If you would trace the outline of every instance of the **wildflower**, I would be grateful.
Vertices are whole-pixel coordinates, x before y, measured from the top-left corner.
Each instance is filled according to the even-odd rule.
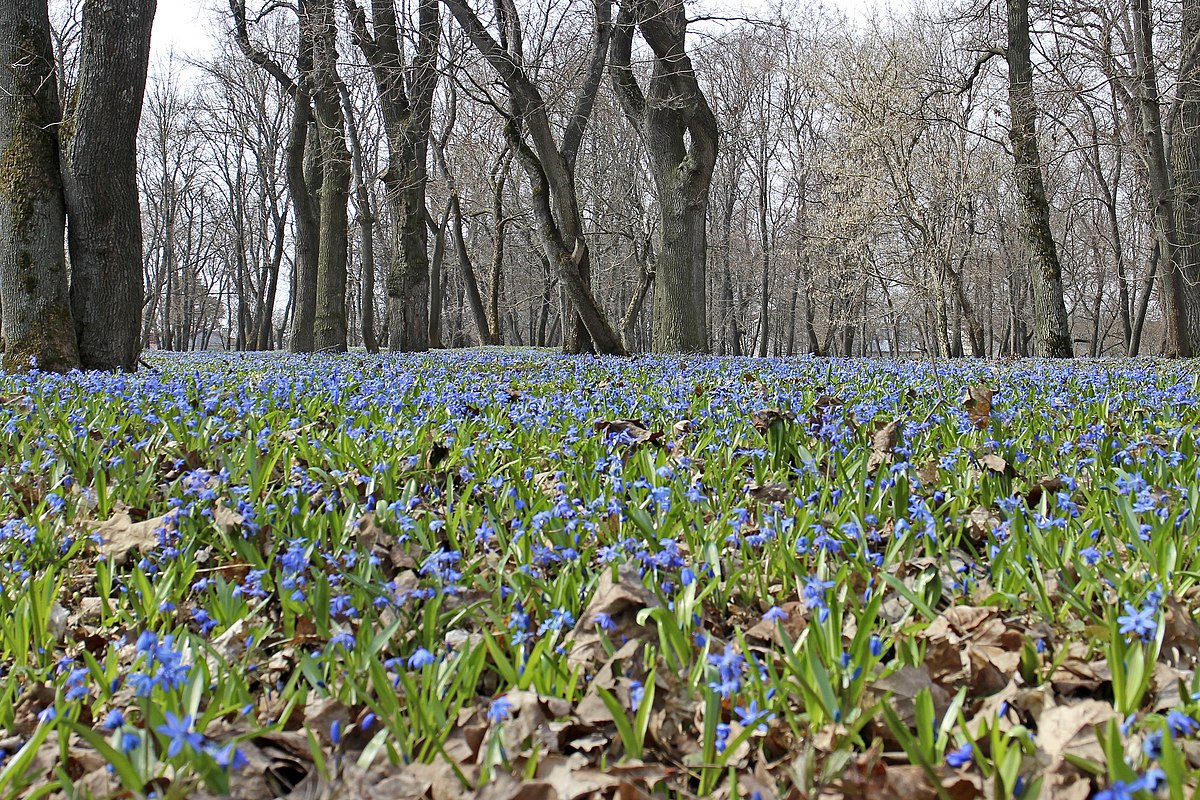
[[[716,667],[718,671],[719,680],[708,683],[709,687],[720,693],[722,697],[729,697],[740,689],[742,672],[745,662],[745,658],[734,650],[730,645],[726,644],[724,655],[712,655],[708,657],[709,664]]]
[[[645,692],[645,688],[642,682],[634,680],[630,686],[630,695],[631,709],[636,713],[644,698]]]
[[[408,659],[407,663],[409,670],[416,670],[434,662],[436,660],[433,654],[424,647],[419,647]]]
[[[172,758],[181,754],[186,749],[196,752],[202,749],[204,742],[204,737],[199,733],[192,730],[193,720],[191,714],[185,715],[181,718],[170,712],[165,713],[166,722],[154,728],[157,732],[170,740],[167,757]]]
[[[111,731],[122,727],[125,723],[125,718],[122,712],[117,709],[112,709],[106,715],[102,724],[103,729]]]
[[[225,769],[238,770],[248,767],[249,761],[242,751],[231,742],[222,747],[210,746],[208,751],[218,765]]]
[[[969,741],[950,753],[946,757],[946,762],[948,766],[956,769],[970,763],[973,759],[973,746]]]
[[[610,615],[604,612],[595,612],[593,615],[593,621],[595,625],[606,631],[611,631],[616,629],[617,625]]]
[[[788,615],[786,611],[777,606],[773,606],[765,612],[762,617],[762,622],[767,622],[784,621],[788,619]]]
[[[725,723],[718,723],[715,730],[715,740],[714,745],[717,753],[723,753],[727,746],[728,737],[731,731],[730,725]]]
[[[342,722],[338,718],[332,721],[330,728],[330,741],[335,747],[340,745],[343,736],[342,731]]]
[[[1163,732],[1160,728],[1150,732],[1146,737],[1142,744],[1142,751],[1149,759],[1158,759],[1162,757],[1163,736]]]
[[[749,728],[756,727],[759,732],[764,733],[768,730],[768,723],[775,718],[775,714],[768,710],[759,708],[756,700],[752,700],[747,707],[737,707],[733,710],[738,715],[740,724],[744,727]]]
[[[1153,607],[1147,606],[1139,609],[1127,602],[1123,605],[1126,613],[1118,617],[1116,621],[1120,624],[1119,633],[1130,635],[1143,641],[1148,641],[1155,635],[1157,628],[1156,612]]]
[[[487,719],[494,724],[499,723],[511,717],[513,712],[511,701],[505,696],[500,696],[490,703],[487,713]]]
[[[1177,710],[1171,710],[1167,716],[1167,723],[1170,731],[1173,738],[1188,737],[1193,735],[1200,730],[1200,724],[1196,720],[1185,713]]]

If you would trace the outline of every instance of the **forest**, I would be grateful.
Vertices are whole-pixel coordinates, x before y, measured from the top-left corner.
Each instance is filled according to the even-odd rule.
[[[707,352],[736,355],[984,356],[1190,354],[1200,333],[1198,181],[1192,120],[1199,114],[1192,4],[961,4],[876,12],[855,20],[818,4],[792,3],[735,15],[670,4],[627,7],[600,1],[473,7],[465,3],[249,3],[239,0],[207,9],[213,51],[158,60],[151,68],[135,147],[140,230],[123,230],[129,298],[142,283],[142,308],[124,308],[126,336],[146,348],[329,351],[496,345],[559,347],[568,352]],[[63,1],[50,18],[57,95],[69,107],[81,84],[81,6]]]

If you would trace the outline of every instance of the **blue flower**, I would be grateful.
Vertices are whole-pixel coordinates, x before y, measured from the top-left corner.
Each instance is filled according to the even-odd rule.
[[[487,713],[487,718],[489,722],[496,724],[510,718],[513,710],[511,701],[505,696],[500,696],[490,703]]]
[[[416,670],[433,663],[436,660],[434,655],[424,647],[419,647],[408,659],[407,663],[409,670]]]
[[[122,727],[125,723],[125,718],[121,710],[113,709],[106,715],[102,724],[103,729],[111,731]]]
[[[616,629],[617,625],[610,615],[604,612],[595,612],[593,615],[593,621],[597,626],[606,631],[611,631]]]
[[[744,727],[749,728],[756,727],[759,732],[765,733],[768,729],[768,723],[775,718],[775,714],[766,709],[760,709],[756,700],[752,700],[747,707],[737,707],[733,710],[738,715],[740,724]]]
[[[1126,612],[1116,620],[1120,624],[1119,633],[1131,635],[1143,641],[1148,641],[1153,638],[1157,630],[1156,609],[1150,606],[1139,609],[1127,602],[1123,604]]]
[[[636,680],[631,682],[629,693],[630,695],[631,709],[636,712],[644,698],[645,692],[645,688],[642,682]]]
[[[969,742],[946,755],[946,762],[949,767],[957,769],[969,763],[973,760],[973,744]]]
[[[786,611],[777,606],[772,606],[763,614],[762,619],[763,622],[767,622],[784,621],[788,619],[788,615]]]
[[[200,751],[203,747],[205,740],[201,734],[192,730],[193,719],[190,714],[181,718],[170,712],[166,712],[165,716],[166,722],[154,728],[157,732],[170,740],[166,757],[171,758],[178,756],[186,749],[196,752]]]
[[[1177,710],[1171,710],[1167,716],[1167,721],[1172,737],[1188,737],[1193,735],[1200,730],[1200,724],[1196,720],[1185,713]]]
[[[249,763],[248,759],[240,749],[236,747],[234,743],[230,742],[223,747],[209,746],[207,750],[219,766],[232,770],[239,770],[245,768]]]

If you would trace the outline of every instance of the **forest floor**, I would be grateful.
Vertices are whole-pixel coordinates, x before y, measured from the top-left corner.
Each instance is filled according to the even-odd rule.
[[[1190,797],[1200,777],[1200,625],[1196,624],[1200,548],[1197,378],[1166,362],[914,362],[689,358],[595,359],[497,350],[406,356],[158,355],[137,375],[0,376],[0,796],[496,798],[673,797],[849,798]]]

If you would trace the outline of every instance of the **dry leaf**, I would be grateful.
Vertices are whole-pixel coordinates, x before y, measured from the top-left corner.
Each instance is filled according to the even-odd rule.
[[[990,421],[990,416],[992,409],[993,391],[984,384],[973,384],[967,388],[963,401],[963,405],[972,424],[981,429],[986,428]]]
[[[146,553],[155,549],[159,544],[161,532],[173,529],[174,523],[166,515],[135,523],[127,510],[118,510],[108,520],[88,522],[94,534],[101,538],[99,551],[102,556],[112,556],[115,565],[121,565],[125,563],[131,551]]]

